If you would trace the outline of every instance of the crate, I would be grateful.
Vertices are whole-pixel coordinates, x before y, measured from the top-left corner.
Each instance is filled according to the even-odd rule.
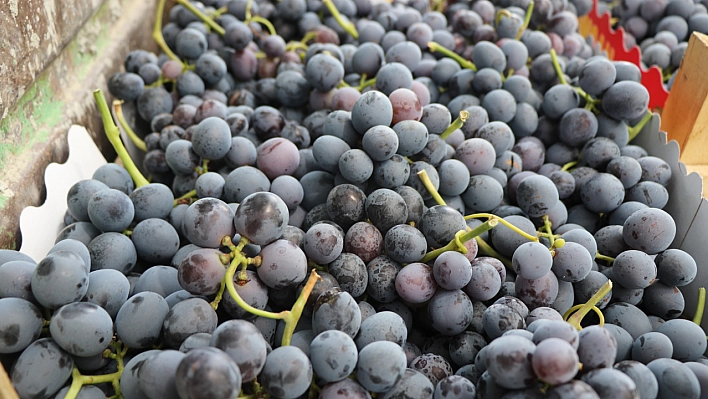
[[[28,229],[38,226],[36,220],[48,221],[42,228],[52,242],[53,235],[45,232],[58,227],[63,218],[43,219],[46,206],[57,206],[73,182],[88,177],[105,159],[100,158],[103,153],[111,160],[115,154],[103,136],[103,127],[90,94],[96,86],[106,91],[106,77],[122,69],[122,60],[129,50],[140,48],[158,50],[149,33],[153,21],[144,15],[154,15],[155,3],[137,0],[103,0],[75,36],[37,78],[24,94],[16,96],[16,104],[9,114],[20,116],[0,119],[0,138],[16,137],[12,147],[0,146],[0,170],[4,171],[0,183],[0,248],[15,248],[22,243],[21,250],[39,261],[52,244],[44,240],[34,240]],[[701,195],[703,188],[701,176],[708,177],[708,139],[704,132],[708,127],[708,87],[701,68],[708,60],[708,37],[694,32],[670,97],[661,84],[661,72],[656,68],[642,69],[642,82],[652,94],[651,109],[663,110],[661,118],[656,114],[633,142],[646,148],[650,154],[666,160],[671,166],[673,177],[669,186],[670,200],[665,209],[675,217],[678,232],[671,248],[683,249],[693,255],[700,268],[695,282],[683,288],[687,314],[694,313],[698,287],[708,287],[708,247],[704,242],[708,232],[708,201]],[[609,26],[609,15],[598,16],[596,0],[591,14],[580,19],[581,34],[594,36],[612,59],[639,63],[640,57],[638,49],[625,50],[621,30],[613,31]],[[77,169],[71,180],[53,163],[67,162],[63,167],[75,165],[73,161],[89,153],[92,160],[88,169]],[[0,399],[14,399],[18,397],[0,363]],[[46,205],[30,211],[25,224],[17,217],[23,209],[42,203]],[[88,41],[95,41],[91,54],[76,53]],[[89,146],[77,151],[80,157],[72,157],[68,148],[76,145]],[[74,122],[87,127],[87,133],[81,133],[80,128],[72,127],[73,134],[67,133]],[[77,73],[66,90],[67,74]],[[708,332],[708,318],[704,318],[702,327]],[[55,176],[63,176],[61,184],[55,184]],[[17,233],[21,231],[26,233],[24,240],[20,240]],[[0,105],[5,93],[0,92]]]

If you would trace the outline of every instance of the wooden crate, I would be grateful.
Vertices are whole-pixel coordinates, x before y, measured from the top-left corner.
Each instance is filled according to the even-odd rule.
[[[708,36],[694,31],[689,40],[689,44],[672,87],[671,95],[666,102],[662,115],[661,130],[667,132],[668,138],[678,142],[681,152],[681,160],[685,165],[687,172],[695,171],[705,178],[708,178],[708,79],[706,79],[706,65],[708,65]],[[705,183],[703,189],[703,196],[707,198],[708,194]]]

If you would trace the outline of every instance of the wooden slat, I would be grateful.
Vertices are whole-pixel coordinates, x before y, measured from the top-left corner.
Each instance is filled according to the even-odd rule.
[[[681,160],[688,165],[708,165],[708,79],[706,79],[706,65],[708,65],[708,36],[694,32],[690,38],[687,50],[682,61],[661,117],[662,119],[661,130],[667,132],[669,140],[676,140],[679,144],[681,151]]]
[[[0,364],[0,398],[5,399],[19,399],[17,393],[12,385],[9,377],[1,362]]]

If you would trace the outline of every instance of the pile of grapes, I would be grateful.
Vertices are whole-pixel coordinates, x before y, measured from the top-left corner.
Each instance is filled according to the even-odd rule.
[[[90,179],[77,182],[68,193],[65,226],[50,253],[38,263],[18,252],[0,249],[0,358],[21,398],[213,399],[256,398],[386,399],[557,398],[699,398],[708,395],[707,336],[700,326],[706,291],[701,290],[697,315],[685,315],[681,288],[694,280],[698,265],[688,253],[671,247],[677,227],[666,211],[670,165],[630,142],[651,118],[638,66],[609,60],[577,32],[578,16],[588,12],[590,1],[465,1],[279,0],[179,0],[162,26],[164,0],[159,1],[154,35],[163,52],[159,55],[136,49],[125,58],[125,71],[109,78],[113,113],[100,90],[94,93],[107,135],[123,162],[101,166]],[[138,168],[121,141],[118,124],[146,156]],[[673,0],[664,8],[672,14],[686,0]],[[641,15],[660,2],[644,0]],[[127,122],[128,109],[137,113],[135,127]]]
[[[642,62],[646,67],[657,66],[662,70],[666,89],[671,88],[681,61],[688,45],[687,41],[693,32],[708,34],[708,12],[706,6],[708,2],[687,0],[622,0],[611,4],[599,3],[601,12],[610,11],[615,23],[615,28],[623,27],[625,34],[625,48],[630,49],[636,45],[640,47],[642,54]]]

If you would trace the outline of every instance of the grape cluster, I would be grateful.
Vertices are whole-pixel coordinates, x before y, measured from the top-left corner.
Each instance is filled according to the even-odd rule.
[[[0,356],[21,398],[121,397],[126,399],[271,397],[339,399],[388,398],[698,398],[708,390],[707,336],[699,326],[702,313],[687,321],[681,288],[695,280],[698,265],[689,253],[672,248],[677,225],[665,210],[672,170],[666,162],[629,143],[650,119],[648,91],[639,83],[639,67],[609,60],[577,33],[578,17],[589,12],[591,1],[441,1],[296,0],[178,0],[163,27],[161,0],[156,31],[162,54],[136,49],[125,58],[125,70],[108,79],[116,119],[137,147],[147,151],[139,167],[127,156],[103,94],[95,93],[107,134],[126,166],[107,164],[69,190],[65,223],[53,249],[38,263],[16,251],[0,250]],[[635,8],[661,19],[654,0]],[[676,0],[664,6],[669,20],[684,4]],[[127,124],[122,109],[137,111],[138,126]]]
[[[665,86],[669,91],[673,84],[679,66],[688,46],[688,41],[693,32],[708,34],[708,14],[707,3],[682,0],[678,1],[650,0],[624,0],[618,3],[598,2],[598,12],[610,12],[615,19],[614,28],[624,28],[624,45],[628,49],[638,45],[641,51],[641,62],[647,67],[656,66],[662,70]]]

